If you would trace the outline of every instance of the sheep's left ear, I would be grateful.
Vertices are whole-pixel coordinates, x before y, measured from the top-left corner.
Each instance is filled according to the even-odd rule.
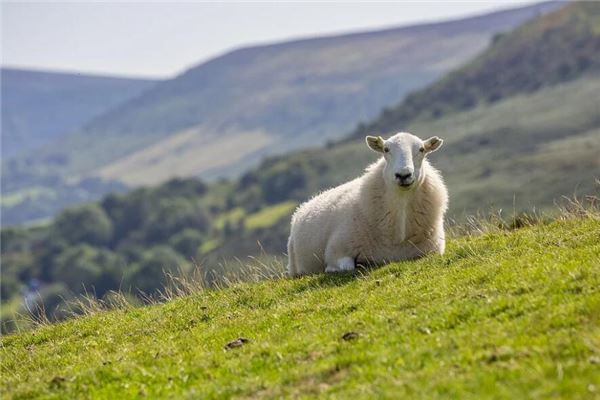
[[[435,151],[441,147],[443,143],[442,139],[436,136],[434,136],[424,141],[424,146],[426,153],[429,153]]]
[[[382,153],[384,152],[384,141],[382,137],[380,136],[367,136],[366,138],[366,142],[369,147],[373,150],[377,152]]]

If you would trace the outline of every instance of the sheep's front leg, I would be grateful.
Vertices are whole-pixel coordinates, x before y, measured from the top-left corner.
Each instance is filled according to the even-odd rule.
[[[325,272],[330,273],[334,272],[351,271],[355,270],[355,260],[350,257],[343,257],[338,259],[333,263],[328,263]]]

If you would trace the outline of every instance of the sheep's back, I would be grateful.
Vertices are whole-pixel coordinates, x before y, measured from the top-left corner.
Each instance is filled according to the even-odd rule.
[[[341,220],[345,218],[351,218],[352,214],[358,203],[358,196],[359,184],[358,179],[333,188],[321,193],[299,206],[292,218],[292,232],[302,226],[315,225],[318,230],[323,233],[328,233],[332,227],[338,225]]]

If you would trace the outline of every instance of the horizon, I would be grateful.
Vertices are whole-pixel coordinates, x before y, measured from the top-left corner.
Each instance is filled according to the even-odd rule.
[[[285,3],[281,4],[265,3],[179,3],[177,8],[168,9],[181,17],[188,17],[186,23],[199,24],[192,16],[181,12],[191,8],[198,12],[220,7],[220,12],[231,19],[230,11],[232,7],[250,8],[249,21],[232,34],[221,26],[220,37],[201,48],[195,48],[194,36],[205,35],[210,26],[192,32],[188,30],[168,31],[172,21],[159,27],[158,32],[140,34],[139,29],[131,32],[122,30],[122,24],[127,25],[139,10],[140,3],[107,4],[103,3],[24,3],[2,2],[2,68],[54,73],[161,80],[171,78],[193,67],[238,49],[326,37],[340,36],[442,22],[479,16],[510,9],[529,6],[540,2],[512,0],[507,2],[492,1],[476,2],[449,2],[353,3],[345,6],[343,15],[336,15],[344,20],[330,29],[328,18],[312,20],[310,29],[298,29],[299,25],[305,25],[306,18],[294,17],[294,8],[303,10],[305,17],[313,13],[323,14],[328,8],[337,7],[339,3]],[[112,35],[130,34],[137,37],[113,47],[109,40],[99,45],[101,52],[90,60],[85,55],[86,51],[95,52],[100,49],[87,45],[78,49],[76,44],[92,38],[98,40],[96,27],[88,27],[74,37],[70,27],[65,30],[55,29],[57,19],[73,17],[73,6],[84,21],[77,21],[80,25],[95,12],[88,7],[101,7],[100,26],[107,17],[106,10],[122,7],[118,16],[122,17]],[[173,36],[181,35],[182,31],[190,37],[176,48],[165,48],[158,59],[153,48],[153,39],[173,44]],[[43,13],[41,24],[35,25],[35,18],[23,18],[27,22],[15,21],[16,16],[30,16],[44,10],[63,10],[72,12],[62,12],[57,15]],[[264,29],[264,20],[272,20],[275,12],[287,16],[288,20],[276,20],[281,24],[275,29]],[[156,11],[164,10],[165,3],[150,2],[145,5]],[[406,13],[399,17],[388,12],[381,12],[385,9],[402,9]],[[66,38],[73,41],[65,53],[61,46]],[[114,15],[105,21],[114,25]],[[296,19],[296,26],[290,26],[290,19]],[[151,16],[148,10],[143,10],[144,16]],[[41,34],[45,30],[52,31],[47,35]],[[16,35],[25,30],[28,34]],[[438,4],[433,11],[431,5]],[[245,37],[249,31],[252,37]],[[260,4],[260,10],[254,10]],[[48,47],[47,41],[53,42]],[[150,60],[152,65],[145,65]]]

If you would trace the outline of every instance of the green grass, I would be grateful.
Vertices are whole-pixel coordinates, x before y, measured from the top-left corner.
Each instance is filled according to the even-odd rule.
[[[282,218],[288,217],[293,210],[298,204],[294,201],[287,201],[264,208],[257,212],[248,216],[245,222],[245,227],[250,230],[270,227]]]
[[[28,188],[8,193],[3,194],[0,199],[0,204],[4,207],[12,207],[21,203],[27,200],[35,200],[39,198],[44,196],[49,197],[55,197],[56,195],[54,192],[46,188],[39,186],[33,186]]]
[[[57,398],[268,398],[321,396],[335,398],[598,398],[600,392],[600,222],[597,216],[560,220],[511,231],[493,230],[485,234],[449,240],[447,254],[350,274],[323,275],[233,285],[225,289],[204,291],[159,305],[106,311],[2,338],[2,399]],[[241,336],[250,342],[226,351],[224,345]],[[346,332],[356,332],[358,337],[348,340],[341,339]]]
[[[226,223],[233,223],[233,224],[237,223],[242,219],[243,219],[246,213],[244,209],[240,207],[236,207],[231,210],[221,214],[214,220],[213,226],[221,230],[223,229]]]
[[[203,242],[200,248],[200,252],[203,254],[207,253],[213,250],[218,247],[220,243],[218,239],[214,238]]]
[[[23,303],[21,296],[17,296],[2,302],[0,310],[0,321],[5,321],[9,319],[13,319],[19,313]]]

